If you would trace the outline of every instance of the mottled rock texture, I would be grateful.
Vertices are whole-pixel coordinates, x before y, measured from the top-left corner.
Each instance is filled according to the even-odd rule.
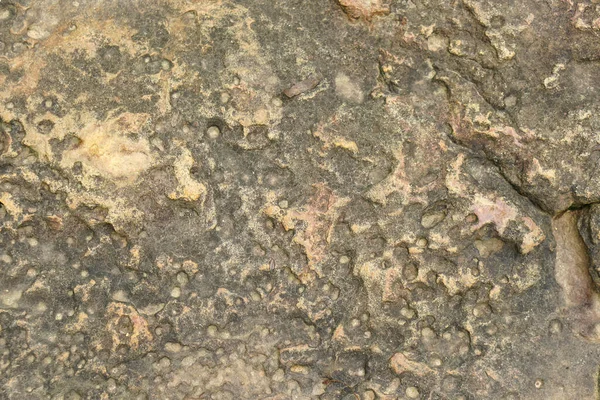
[[[597,399],[600,363],[600,134],[600,5],[599,1],[385,0],[0,0],[0,399],[545,399]]]

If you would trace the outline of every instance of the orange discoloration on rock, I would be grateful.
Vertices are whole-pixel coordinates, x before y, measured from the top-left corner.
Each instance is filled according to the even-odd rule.
[[[363,19],[369,21],[376,15],[384,15],[389,14],[390,10],[389,5],[381,0],[338,0],[338,2],[346,14],[352,19]]]
[[[107,331],[112,333],[112,350],[115,352],[119,345],[123,344],[127,345],[132,349],[136,349],[145,344],[151,341],[153,337],[149,329],[147,320],[141,316],[134,307],[123,303],[111,302],[108,306],[106,312],[108,319],[106,327]],[[117,327],[121,317],[128,317],[133,327],[131,334],[123,334],[119,333]]]
[[[186,148],[180,143],[175,143],[181,147],[181,153],[174,163],[175,175],[178,181],[178,186],[175,191],[172,192],[167,196],[171,199],[179,199],[190,202],[199,201],[203,205],[207,190],[206,186],[202,183],[194,179],[190,171],[193,166],[195,161],[190,150]]]
[[[0,99],[6,99],[15,93],[22,95],[32,95],[36,90],[43,71],[51,54],[71,54],[77,50],[83,50],[90,58],[96,55],[98,41],[92,40],[100,33],[110,42],[119,45],[133,55],[137,52],[134,42],[130,39],[134,32],[121,24],[117,24],[111,20],[104,20],[83,17],[79,20],[70,21],[56,27],[48,38],[41,41],[34,47],[25,51],[11,62],[10,71],[15,71],[26,68],[27,72],[21,79],[5,88],[0,95]],[[78,27],[77,31],[69,32],[69,27],[75,23]]]
[[[385,271],[385,278],[383,287],[382,302],[393,302],[398,301],[403,293],[403,287],[402,283],[400,279],[401,275],[401,272],[399,268],[390,268]]]
[[[339,209],[347,204],[351,199],[336,196],[324,183],[314,185],[316,191],[308,204],[303,207],[290,210],[285,216],[295,222],[302,221],[306,223],[306,228],[302,230],[298,229],[294,237],[294,241],[304,247],[307,257],[309,261],[309,265],[313,267],[325,258],[328,246],[331,240],[331,236],[339,213]]]
[[[83,302],[87,302],[89,299],[91,289],[96,285],[96,281],[92,279],[88,283],[84,284],[78,285],[73,289],[74,293],[80,296]]]
[[[535,222],[530,218],[525,216],[521,218],[525,227],[530,231],[524,235],[521,245],[521,250],[523,254],[527,254],[535,247],[545,240],[545,236],[543,232]]]
[[[390,360],[390,365],[394,372],[399,375],[408,372],[416,375],[421,377],[431,373],[435,373],[435,371],[428,366],[426,364],[411,360],[402,353],[395,353]]]
[[[340,324],[335,330],[332,337],[333,340],[336,341],[340,342],[348,339],[345,333],[343,325]]]
[[[141,258],[141,254],[142,248],[138,245],[134,245],[130,250],[130,257],[127,263],[127,267],[138,271]]]
[[[65,330],[70,333],[74,333],[88,330],[89,317],[86,313],[82,312],[80,312],[77,316],[77,320],[69,324],[65,327]]]
[[[62,218],[56,215],[51,215],[46,217],[46,222],[49,227],[53,230],[62,230],[63,225],[63,221]]]
[[[385,178],[380,182],[373,186],[365,195],[374,202],[385,205],[387,204],[387,199],[392,193],[397,193],[402,196],[404,205],[411,203],[416,203],[427,204],[427,199],[422,193],[427,191],[427,187],[416,188],[411,185],[411,179],[408,175],[406,169],[406,162],[404,154],[404,146],[400,143],[397,148],[392,152],[397,162],[395,169]]]
[[[182,267],[185,272],[189,275],[191,276],[195,275],[198,271],[199,270],[199,266],[197,263],[190,260],[185,260],[183,263]]]
[[[333,148],[340,148],[348,151],[354,154],[358,154],[359,150],[358,146],[355,142],[340,135],[336,128],[340,123],[340,117],[339,113],[334,114],[329,121],[319,123],[313,132],[313,136],[317,138],[323,142],[322,150],[326,152]]]
[[[233,292],[225,288],[218,288],[216,295],[224,300],[226,304],[230,307],[231,307],[235,306],[237,298],[238,299],[240,299],[240,296]]]

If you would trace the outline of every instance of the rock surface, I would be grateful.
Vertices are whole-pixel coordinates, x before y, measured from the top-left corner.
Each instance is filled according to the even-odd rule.
[[[78,0],[2,0],[0,8],[0,399],[597,399],[600,361],[600,173],[600,62],[600,6],[596,1],[384,0],[271,1],[247,0]]]

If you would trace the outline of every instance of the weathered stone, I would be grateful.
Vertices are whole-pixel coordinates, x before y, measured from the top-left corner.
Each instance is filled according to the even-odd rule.
[[[598,288],[600,265],[600,162],[598,74],[600,15],[594,2],[539,2],[338,0],[334,2],[132,0],[127,8],[117,0],[104,0],[101,7],[73,0],[0,1],[0,385],[3,398],[243,399],[470,398],[583,399],[596,398],[600,334]]]

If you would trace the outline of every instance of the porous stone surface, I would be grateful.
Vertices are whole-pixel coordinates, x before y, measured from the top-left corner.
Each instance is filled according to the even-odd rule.
[[[600,3],[595,0],[498,1],[480,0],[0,0],[0,399],[385,399],[597,399],[600,362],[600,134]]]

